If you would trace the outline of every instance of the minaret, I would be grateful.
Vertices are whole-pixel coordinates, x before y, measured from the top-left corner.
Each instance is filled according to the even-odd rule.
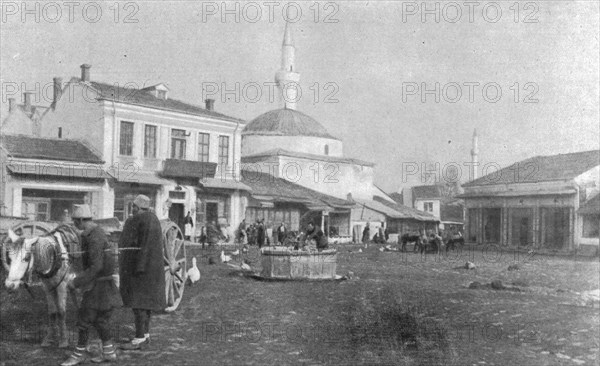
[[[295,48],[292,36],[291,26],[287,21],[286,24],[282,47],[282,52],[281,69],[275,74],[275,81],[277,84],[286,109],[296,109],[296,104],[302,94],[298,94],[300,74],[296,72],[295,61]]]
[[[478,177],[478,156],[479,152],[478,145],[478,138],[476,129],[474,129],[472,140],[471,161],[472,162],[474,171],[473,172],[473,179],[477,179]]]

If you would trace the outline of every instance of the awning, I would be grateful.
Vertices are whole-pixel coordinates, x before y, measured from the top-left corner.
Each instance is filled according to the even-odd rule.
[[[209,178],[199,180],[199,185],[204,188],[216,188],[223,189],[238,190],[251,191],[252,189],[248,186],[240,182],[234,181],[236,180],[227,179]]]
[[[112,177],[104,170],[103,165],[97,164],[73,165],[69,164],[48,162],[16,162],[14,161],[7,164],[7,168],[11,173],[16,174],[43,176],[50,176],[67,178],[90,179],[104,179]]]
[[[306,205],[307,209],[311,211],[325,211],[329,212],[333,210],[333,208],[325,205]]]
[[[274,202],[270,201],[266,199],[258,199],[252,196],[250,196],[248,201],[248,205],[249,207],[268,208],[274,208]]]
[[[175,181],[170,180],[160,177],[153,172],[144,171],[124,170],[109,170],[110,175],[119,182],[128,183],[133,183],[151,185],[167,186],[172,185],[176,185]]]
[[[520,197],[527,196],[550,195],[569,195],[577,193],[575,189],[547,189],[543,190],[515,191],[511,191],[489,192],[481,192],[465,193],[457,196],[457,198],[464,198],[487,197]]]

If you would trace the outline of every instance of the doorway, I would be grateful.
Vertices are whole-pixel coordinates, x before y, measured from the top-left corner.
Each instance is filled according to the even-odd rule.
[[[218,203],[216,202],[206,202],[206,224],[210,223],[215,224],[213,223],[218,222]]]
[[[484,217],[484,239],[486,243],[500,243],[501,223],[501,208],[486,208],[483,213]]]
[[[529,208],[511,208],[510,211],[511,239],[511,244],[517,246],[526,246],[533,243],[533,211]]]
[[[569,233],[569,208],[544,208],[542,212],[543,225],[545,244],[548,247],[554,249],[561,249],[565,248],[568,241]]]
[[[180,229],[184,232],[184,205],[181,203],[173,203],[169,209],[169,219],[178,225]]]

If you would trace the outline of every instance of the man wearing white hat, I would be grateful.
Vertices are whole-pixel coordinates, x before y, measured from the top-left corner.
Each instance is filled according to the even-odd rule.
[[[161,311],[166,308],[164,262],[163,251],[163,237],[161,224],[156,215],[150,211],[150,199],[143,195],[138,195],[133,202],[133,216],[126,220],[118,247],[123,249],[120,253],[120,289],[123,302],[125,307],[132,308],[134,315],[136,332],[135,337],[128,343],[121,344],[120,348],[127,350],[133,350],[143,348],[150,342],[149,324],[152,311]]]
[[[77,365],[86,361],[89,357],[86,348],[88,341],[89,328],[95,327],[103,344],[102,352],[100,356],[91,359],[92,362],[116,362],[117,358],[114,344],[111,338],[110,329],[110,319],[114,308],[122,306],[120,294],[112,276],[116,270],[116,263],[114,251],[107,239],[105,232],[96,224],[91,221],[92,216],[90,206],[84,203],[83,205],[75,205],[72,216],[73,222],[78,229],[84,231],[81,235],[81,242],[83,271],[76,276],[72,274],[66,278],[67,286],[71,289],[78,288],[83,290],[83,298],[79,308],[77,324],[79,330],[77,346],[72,355],[61,366],[68,366]]]

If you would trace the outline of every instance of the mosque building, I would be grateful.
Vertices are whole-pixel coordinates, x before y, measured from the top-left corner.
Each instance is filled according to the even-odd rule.
[[[339,205],[333,206],[326,204],[305,206],[306,210],[299,210],[299,220],[290,220],[291,229],[296,230],[310,220],[341,236],[356,238],[369,222],[372,236],[377,232],[377,228],[385,222],[397,228],[390,230],[395,232],[401,228],[393,223],[407,220],[415,223],[416,227],[424,228],[425,222],[435,226],[435,218],[431,215],[399,205],[374,184],[374,163],[344,156],[342,141],[328,132],[318,121],[297,109],[300,75],[296,66],[295,53],[296,49],[290,24],[286,24],[282,47],[281,69],[276,72],[275,79],[282,98],[283,108],[269,111],[250,121],[242,131],[242,156],[243,182],[253,188],[246,215],[247,221],[263,217],[267,222],[271,216],[269,209],[276,212],[272,214],[275,224],[284,214],[278,213],[298,203],[293,197],[277,197],[277,192],[273,192],[269,198],[256,192],[269,192],[269,182],[261,181],[255,177],[267,178],[282,184],[281,180],[301,187],[318,193],[312,197],[329,197]]]

